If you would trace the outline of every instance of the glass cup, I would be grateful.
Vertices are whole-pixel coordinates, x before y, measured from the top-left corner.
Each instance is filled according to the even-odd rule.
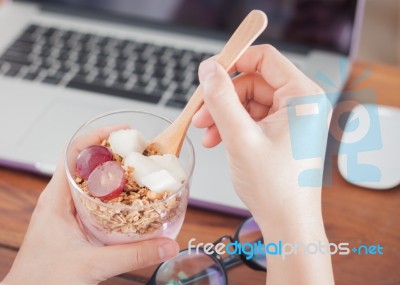
[[[81,150],[91,145],[100,144],[112,130],[129,128],[137,130],[148,139],[152,139],[171,124],[169,120],[153,114],[142,111],[128,110],[120,110],[101,115],[92,119],[80,127],[72,137],[66,150],[65,168],[78,218],[88,238],[93,244],[106,245],[123,244],[158,237],[167,237],[175,239],[179,232],[185,216],[188,200],[190,183],[194,166],[194,150],[191,142],[186,136],[179,157],[180,162],[187,175],[187,179],[177,191],[163,199],[147,204],[139,201],[133,205],[123,205],[102,201],[89,195],[78,186],[75,175],[75,168],[77,156]]]

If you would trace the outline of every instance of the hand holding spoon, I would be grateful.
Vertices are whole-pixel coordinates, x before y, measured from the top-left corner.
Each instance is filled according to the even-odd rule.
[[[223,66],[225,70],[229,70],[244,52],[262,32],[267,27],[267,17],[262,11],[254,10],[249,13],[236,30],[226,44],[218,56],[216,60],[219,64]],[[184,139],[192,118],[196,111],[199,109],[203,102],[203,95],[202,88],[199,86],[194,93],[181,113],[171,125],[162,132],[148,145],[147,149],[151,148],[156,149],[162,153],[169,153],[179,156]]]

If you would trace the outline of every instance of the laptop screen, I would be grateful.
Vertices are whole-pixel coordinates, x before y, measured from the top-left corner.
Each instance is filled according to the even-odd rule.
[[[36,2],[42,2],[72,6],[82,9],[142,20],[159,24],[165,26],[184,27],[208,32],[224,36],[230,35],[247,13],[253,9],[260,9],[267,13],[269,20],[268,28],[260,38],[261,42],[268,42],[284,48],[290,46],[299,49],[319,49],[332,51],[344,54],[349,54],[355,22],[357,0],[111,0],[30,0]]]

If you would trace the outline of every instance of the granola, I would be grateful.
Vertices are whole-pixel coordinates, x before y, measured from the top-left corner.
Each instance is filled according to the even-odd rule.
[[[151,233],[159,229],[167,222],[182,215],[183,211],[179,206],[180,195],[172,196],[173,192],[165,191],[160,193],[152,191],[144,186],[139,186],[134,179],[132,174],[135,170],[131,167],[125,170],[126,181],[124,188],[120,195],[112,199],[105,202],[98,198],[91,195],[87,186],[88,181],[78,176],[75,176],[75,182],[90,198],[84,195],[79,195],[82,204],[88,211],[91,217],[95,223],[107,232],[113,232],[127,234],[146,234]],[[123,158],[117,154],[113,152],[113,160],[123,164]],[[101,145],[109,148],[108,140],[104,140]],[[102,204],[101,202],[117,206],[121,207],[108,207]],[[151,205],[150,208],[145,206]]]

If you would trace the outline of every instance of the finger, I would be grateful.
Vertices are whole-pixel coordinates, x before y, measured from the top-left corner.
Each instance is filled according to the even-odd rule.
[[[246,111],[239,99],[234,87],[231,79],[223,67],[218,64],[213,60],[202,62],[199,69],[199,77],[204,93],[205,106],[209,111],[217,127],[222,138],[226,144],[226,147],[232,151],[240,144],[237,138],[246,138],[243,134],[251,131],[254,127],[254,122]]]
[[[73,156],[73,157],[77,157],[81,151],[91,145],[96,144],[100,144],[103,140],[107,138],[111,132],[121,129],[125,129],[129,128],[129,125],[113,125],[115,126],[110,126],[99,128],[77,137],[73,139],[68,147],[69,154]]]
[[[250,101],[246,103],[244,107],[250,115],[253,120],[257,122],[263,119],[268,115],[270,108],[269,106],[266,106],[255,101]]]
[[[66,175],[64,162],[64,158],[62,155],[59,160],[56,168],[50,181],[48,185],[49,186],[56,188],[55,190],[61,192],[65,192],[63,193],[69,192],[64,189],[67,188],[62,186],[68,186],[67,180],[66,179]]]
[[[221,142],[221,138],[220,134],[216,125],[215,124],[206,129],[206,130],[202,139],[202,145],[208,148],[211,148],[217,145]]]
[[[179,252],[179,246],[175,241],[167,238],[159,238],[155,239],[128,244],[123,245],[107,246],[99,248],[95,248],[95,253],[93,257],[103,277],[101,281],[117,275],[156,264],[160,263],[173,257]]]
[[[275,90],[269,85],[259,73],[243,73],[233,78],[233,83],[240,100],[252,118],[257,121],[261,119],[267,115],[271,105],[273,104],[273,99]]]
[[[64,213],[68,212],[73,213],[75,212],[67,180],[64,164],[64,160],[62,157],[59,161],[55,171],[50,181],[40,196],[38,202],[38,207],[44,206],[50,208],[54,211],[59,211]]]
[[[254,73],[243,73],[237,76],[232,79],[235,89],[238,95],[241,102],[243,103],[247,101],[255,101],[263,105],[268,106],[272,105],[273,101],[273,97],[275,89],[270,86],[264,79],[261,74],[252,72]]]
[[[289,82],[295,80],[302,79],[308,82],[311,81],[288,59],[280,53],[277,49],[270,45],[256,45],[248,48],[246,52],[242,55],[229,72],[241,72],[250,73],[257,72],[261,74],[269,85],[274,89],[278,89],[285,85]]]
[[[192,122],[195,127],[200,128],[207,128],[213,125],[215,123],[214,122],[210,113],[204,105],[202,105],[192,118]]]
[[[257,121],[266,116],[273,101],[274,89],[269,85],[266,82],[260,74],[256,73],[249,73],[247,74],[243,73],[232,79],[233,83],[240,100],[252,118]],[[210,113],[204,105],[198,110],[198,111],[193,118],[192,121],[195,126],[199,128],[208,128],[214,124],[214,121]]]

